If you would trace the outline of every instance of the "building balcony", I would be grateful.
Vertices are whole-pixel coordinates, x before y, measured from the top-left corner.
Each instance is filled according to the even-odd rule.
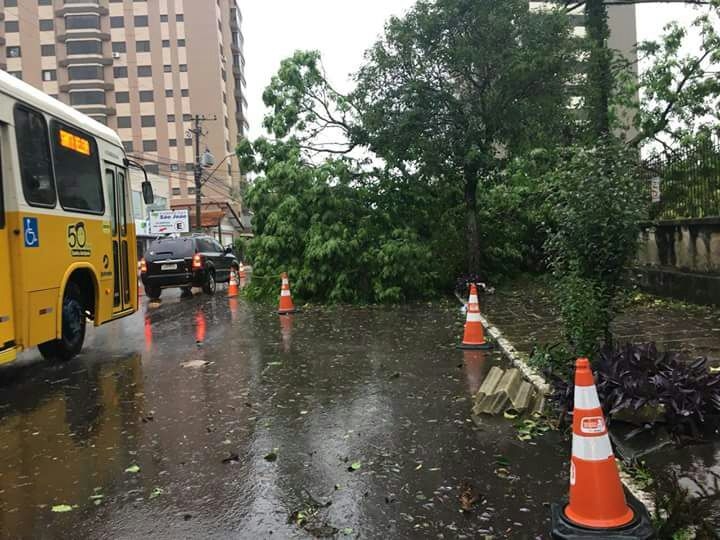
[[[105,105],[75,105],[72,107],[86,115],[99,115],[112,116],[116,115],[116,109]]]
[[[98,29],[83,29],[79,30],[65,30],[65,32],[57,35],[56,40],[63,43],[70,39],[98,39],[102,41],[110,41],[111,35],[108,33]]]
[[[55,10],[55,17],[63,17],[68,14],[79,13],[87,14],[90,13],[96,14],[104,16],[109,14],[109,8],[99,5],[99,3],[88,0],[84,0],[81,2],[74,2],[70,4],[66,3],[63,7]]]
[[[113,65],[114,61],[112,58],[109,58],[98,55],[73,55],[58,62],[58,67],[68,67],[75,64],[99,64],[105,66]]]
[[[114,89],[114,84],[100,80],[73,80],[59,86],[59,92],[67,92],[71,90],[94,90],[99,89],[107,91]]]

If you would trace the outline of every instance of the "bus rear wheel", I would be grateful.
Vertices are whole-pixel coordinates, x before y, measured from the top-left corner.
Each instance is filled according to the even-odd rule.
[[[79,354],[83,346],[86,329],[86,317],[80,289],[77,284],[70,282],[67,287],[63,298],[62,317],[62,329],[61,338],[38,345],[43,358],[64,361],[68,361]]]

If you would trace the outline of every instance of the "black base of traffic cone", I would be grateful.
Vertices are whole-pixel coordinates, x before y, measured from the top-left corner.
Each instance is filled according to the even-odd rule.
[[[457,345],[457,349],[470,350],[490,350],[494,348],[494,344],[487,342],[486,343],[477,345],[471,344],[462,344]]]
[[[582,527],[570,521],[564,514],[565,503],[561,505],[557,504],[552,504],[552,538],[560,540],[581,540],[589,538],[601,538],[611,540],[651,540],[656,538],[649,514],[644,505],[625,489],[627,503],[631,507],[635,514],[634,520],[624,527],[609,529],[598,529]]]

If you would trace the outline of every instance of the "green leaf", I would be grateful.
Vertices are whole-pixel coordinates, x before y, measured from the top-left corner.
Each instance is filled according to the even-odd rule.
[[[164,494],[164,490],[158,487],[155,487],[151,493],[149,497],[149,499],[153,499],[163,494]]]
[[[361,466],[361,462],[358,461],[351,463],[350,468],[351,470],[356,471],[360,469],[362,465]]]
[[[135,464],[131,466],[127,468],[126,468],[124,472],[129,473],[133,473],[131,474],[137,473],[141,470],[139,466],[136,464]]]
[[[66,504],[62,504],[60,505],[56,505],[52,507],[51,511],[57,513],[63,513],[72,511],[75,507]]]

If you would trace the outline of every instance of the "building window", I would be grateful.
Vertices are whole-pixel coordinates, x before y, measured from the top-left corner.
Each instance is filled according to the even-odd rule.
[[[125,42],[113,42],[112,45],[112,52],[119,53],[126,53],[127,48]]]
[[[123,92],[117,92],[115,93],[115,97],[116,103],[129,103],[130,99],[129,98],[129,92],[121,91]]]
[[[134,151],[133,141],[123,141],[123,143],[122,143],[125,150],[125,151],[129,153]]]
[[[56,52],[55,45],[49,44],[47,45],[41,45],[41,56],[46,57],[52,57],[56,56]]]
[[[117,125],[118,129],[132,128],[132,118],[128,116],[118,116],[117,119]]]
[[[190,114],[183,114],[183,121],[188,122],[188,121],[192,121],[192,115]]]
[[[181,194],[181,188],[177,187],[173,187],[172,190],[172,195],[175,196],[180,196]]]
[[[19,32],[19,21],[6,21],[5,24],[5,29],[6,33]]]
[[[165,96],[168,98],[170,98],[174,96],[174,91],[171,89],[167,89],[169,90],[165,90]]]
[[[179,71],[182,72],[187,72],[188,70],[187,64],[180,64],[179,67]]]
[[[110,18],[110,22],[111,28],[124,28],[124,17],[122,16],[113,16],[111,17]]]
[[[148,115],[147,116],[143,115],[142,117],[141,115],[141,126],[144,127],[154,127],[156,126],[155,117],[156,116]]]
[[[172,71],[172,65],[164,65],[163,68],[164,72],[167,73],[171,73]]]
[[[113,72],[114,76],[115,79],[126,78],[128,77],[128,68],[125,66],[118,66],[113,68]]]
[[[193,145],[193,141],[192,138],[185,138],[184,141],[185,146],[191,146]]]
[[[172,147],[177,147],[177,139],[169,139],[169,146]]]
[[[102,66],[88,65],[83,66],[72,66],[68,68],[69,80],[103,80],[104,78]]]
[[[102,42],[98,40],[72,40],[66,42],[67,55],[73,55],[102,54]]]
[[[180,47],[185,47],[186,45],[186,40],[184,39],[178,39],[177,42],[177,46]]]
[[[43,19],[39,20],[39,27],[40,31],[50,31],[54,30],[54,20],[52,19]]]
[[[16,58],[21,57],[21,47],[17,46],[8,46],[6,50],[8,52],[6,53],[8,58]]]
[[[8,73],[12,76],[18,79],[22,80],[22,72],[20,71],[9,71]]]
[[[151,48],[150,45],[150,41],[137,41],[136,44],[136,51],[139,52],[150,52]]]
[[[134,26],[137,27],[147,27],[148,25],[148,16],[146,15],[138,15],[134,17]]]
[[[170,46],[170,40],[162,40],[162,47],[165,48],[169,48]]]
[[[81,105],[104,105],[106,102],[105,91],[74,91],[70,93],[70,104],[74,106]]]
[[[155,140],[145,140],[147,141],[143,141],[143,151],[146,152],[156,152],[157,150],[157,141]]]
[[[72,30],[77,29],[100,29],[100,18],[98,15],[88,14],[83,14],[81,15],[70,15],[66,16],[65,21],[66,29]]]
[[[184,14],[176,14],[176,22],[183,22],[184,20]]]
[[[169,22],[169,18],[168,14],[161,14],[160,19],[161,23],[165,23]]]
[[[184,97],[189,97],[189,89],[182,89],[181,92],[181,96]]]
[[[176,121],[175,116],[174,114],[168,114],[167,117],[167,122],[169,123],[173,123]]]
[[[102,186],[102,178],[100,169],[96,143],[94,138],[57,122],[53,121],[53,160],[60,203],[64,209],[101,215],[104,211],[104,200]],[[61,143],[65,136],[87,141],[90,153],[82,153]]]
[[[185,166],[185,170],[188,171],[194,171],[195,169],[195,164],[193,163],[186,163]]]
[[[17,0],[4,0],[4,6],[7,7],[17,7]]]
[[[188,195],[194,195],[195,193],[195,187],[193,186],[189,186],[188,189]]]
[[[38,5],[41,6],[48,6],[52,5],[52,0],[38,0]]]
[[[144,167],[147,173],[156,175],[159,174],[159,165],[155,164],[145,164]]]
[[[151,77],[152,75],[152,67],[150,66],[138,66],[137,71],[138,77]]]
[[[42,73],[42,80],[47,82],[50,81],[56,81],[57,79],[57,74],[56,70],[43,70]]]
[[[139,101],[142,102],[153,102],[154,100],[154,92],[152,91],[140,91],[139,94]]]
[[[52,170],[50,150],[47,127],[45,120],[41,114],[16,106],[14,111],[15,129],[24,196],[28,203],[35,206],[54,207],[56,202],[56,193]]]
[[[171,163],[170,166],[170,171],[173,172],[178,172],[179,170],[179,164],[177,163]]]

